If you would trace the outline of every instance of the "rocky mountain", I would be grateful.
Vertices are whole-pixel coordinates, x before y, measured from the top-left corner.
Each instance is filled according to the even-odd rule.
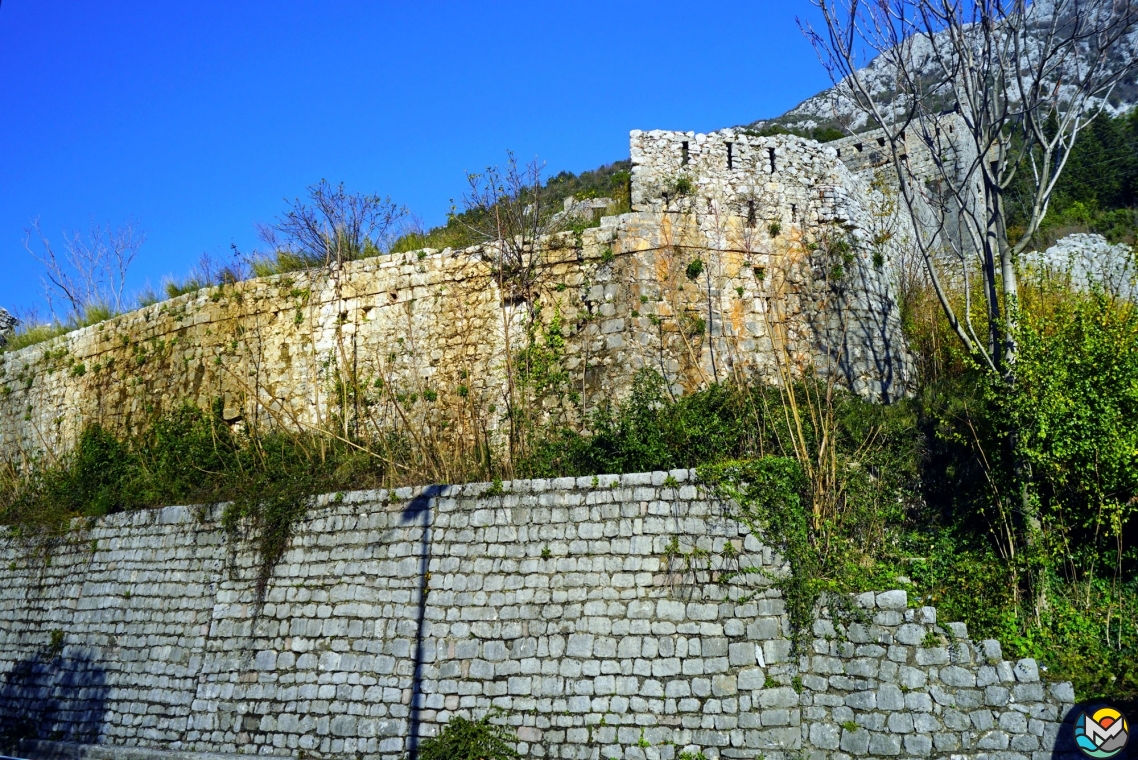
[[[806,134],[835,129],[848,133],[861,131],[871,127],[865,116],[839,86],[830,88],[807,99],[783,115],[753,122],[747,127],[760,130],[779,127],[795,132]],[[877,100],[886,101],[895,90],[887,56],[877,56],[860,72]],[[1112,116],[1128,112],[1138,103],[1138,76],[1133,75],[1114,89],[1105,107]],[[916,62],[919,76],[927,82],[934,83],[939,76],[935,61],[929,54],[932,46],[927,39],[913,40],[911,54]],[[1110,52],[1115,61],[1132,60],[1138,55],[1138,29],[1134,29],[1124,42]],[[1057,0],[1037,0],[1032,11],[1044,18]],[[1062,80],[1069,81],[1077,62],[1073,60],[1070,66],[1060,72]],[[1090,51],[1084,51],[1077,63],[1084,63]]]

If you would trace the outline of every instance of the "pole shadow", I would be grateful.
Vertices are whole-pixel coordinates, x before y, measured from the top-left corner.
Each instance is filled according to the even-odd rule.
[[[426,488],[409,502],[402,512],[401,521],[404,525],[423,525],[420,541],[418,578],[419,592],[412,687],[407,747],[409,760],[418,760],[419,754],[421,717],[425,696],[422,689],[424,658],[424,633],[428,594],[428,577],[431,541],[431,513],[433,500],[444,492],[446,485],[433,485]]]

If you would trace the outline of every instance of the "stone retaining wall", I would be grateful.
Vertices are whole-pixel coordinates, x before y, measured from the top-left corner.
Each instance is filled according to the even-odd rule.
[[[257,754],[299,758],[399,758],[455,715],[476,716],[500,707],[517,730],[524,757],[666,759],[701,750],[707,758],[756,758],[947,757],[981,760],[1048,760],[1073,694],[1070,685],[1042,682],[1034,661],[1008,662],[995,641],[971,642],[962,624],[938,624],[934,608],[910,609],[904,590],[860,596],[864,619],[837,624],[822,613],[806,652],[793,653],[782,598],[770,583],[784,569],[779,558],[729,518],[728,507],[703,493],[687,471],[576,479],[450,486],[325,496],[297,529],[290,549],[276,568],[262,605],[254,596],[257,559],[248,544],[228,537],[219,524],[220,508],[170,507],[76,524],[71,536],[44,555],[9,535],[0,540],[0,736],[42,740],[23,744],[26,755],[106,758],[123,746],[181,753]],[[718,582],[736,563],[765,570]]]

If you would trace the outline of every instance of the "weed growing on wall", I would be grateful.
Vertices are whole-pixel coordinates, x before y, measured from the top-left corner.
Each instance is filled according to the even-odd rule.
[[[138,440],[124,441],[96,424],[85,429],[75,449],[58,463],[43,463],[24,474],[7,465],[0,478],[0,519],[33,544],[49,543],[66,533],[72,520],[171,504],[228,502],[222,519],[233,540],[250,540],[259,559],[255,584],[258,598],[262,598],[274,568],[288,546],[294,524],[306,514],[314,494],[346,489],[387,485],[389,472],[378,457],[359,456],[368,449],[316,434],[233,432],[220,417],[220,407],[209,413],[187,405],[157,419]]]
[[[507,726],[491,722],[492,713],[488,713],[475,722],[459,716],[452,717],[438,736],[427,739],[420,747],[418,757],[422,760],[519,760],[521,756],[516,749],[518,739],[514,731]]]

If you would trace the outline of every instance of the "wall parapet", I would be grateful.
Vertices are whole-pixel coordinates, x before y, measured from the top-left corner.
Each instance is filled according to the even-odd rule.
[[[170,507],[80,523],[47,563],[37,563],[12,536],[0,538],[0,733],[71,744],[94,759],[117,747],[177,752],[395,760],[455,715],[478,716],[493,706],[507,710],[526,757],[675,759],[686,749],[711,758],[900,756],[1018,760],[1050,760],[1074,695],[1069,684],[1046,684],[1033,661],[1006,662],[995,641],[972,642],[962,624],[940,624],[933,608],[910,609],[904,590],[858,596],[865,618],[835,621],[822,611],[807,652],[793,653],[783,599],[771,581],[784,567],[779,556],[731,519],[731,507],[703,491],[690,470],[611,476],[444,486],[326,495],[298,527],[260,606],[254,594],[258,560],[251,546],[234,544],[218,522],[220,508]],[[766,571],[723,584],[678,559],[698,546],[711,563],[730,556]],[[25,744],[39,753],[58,746]]]

